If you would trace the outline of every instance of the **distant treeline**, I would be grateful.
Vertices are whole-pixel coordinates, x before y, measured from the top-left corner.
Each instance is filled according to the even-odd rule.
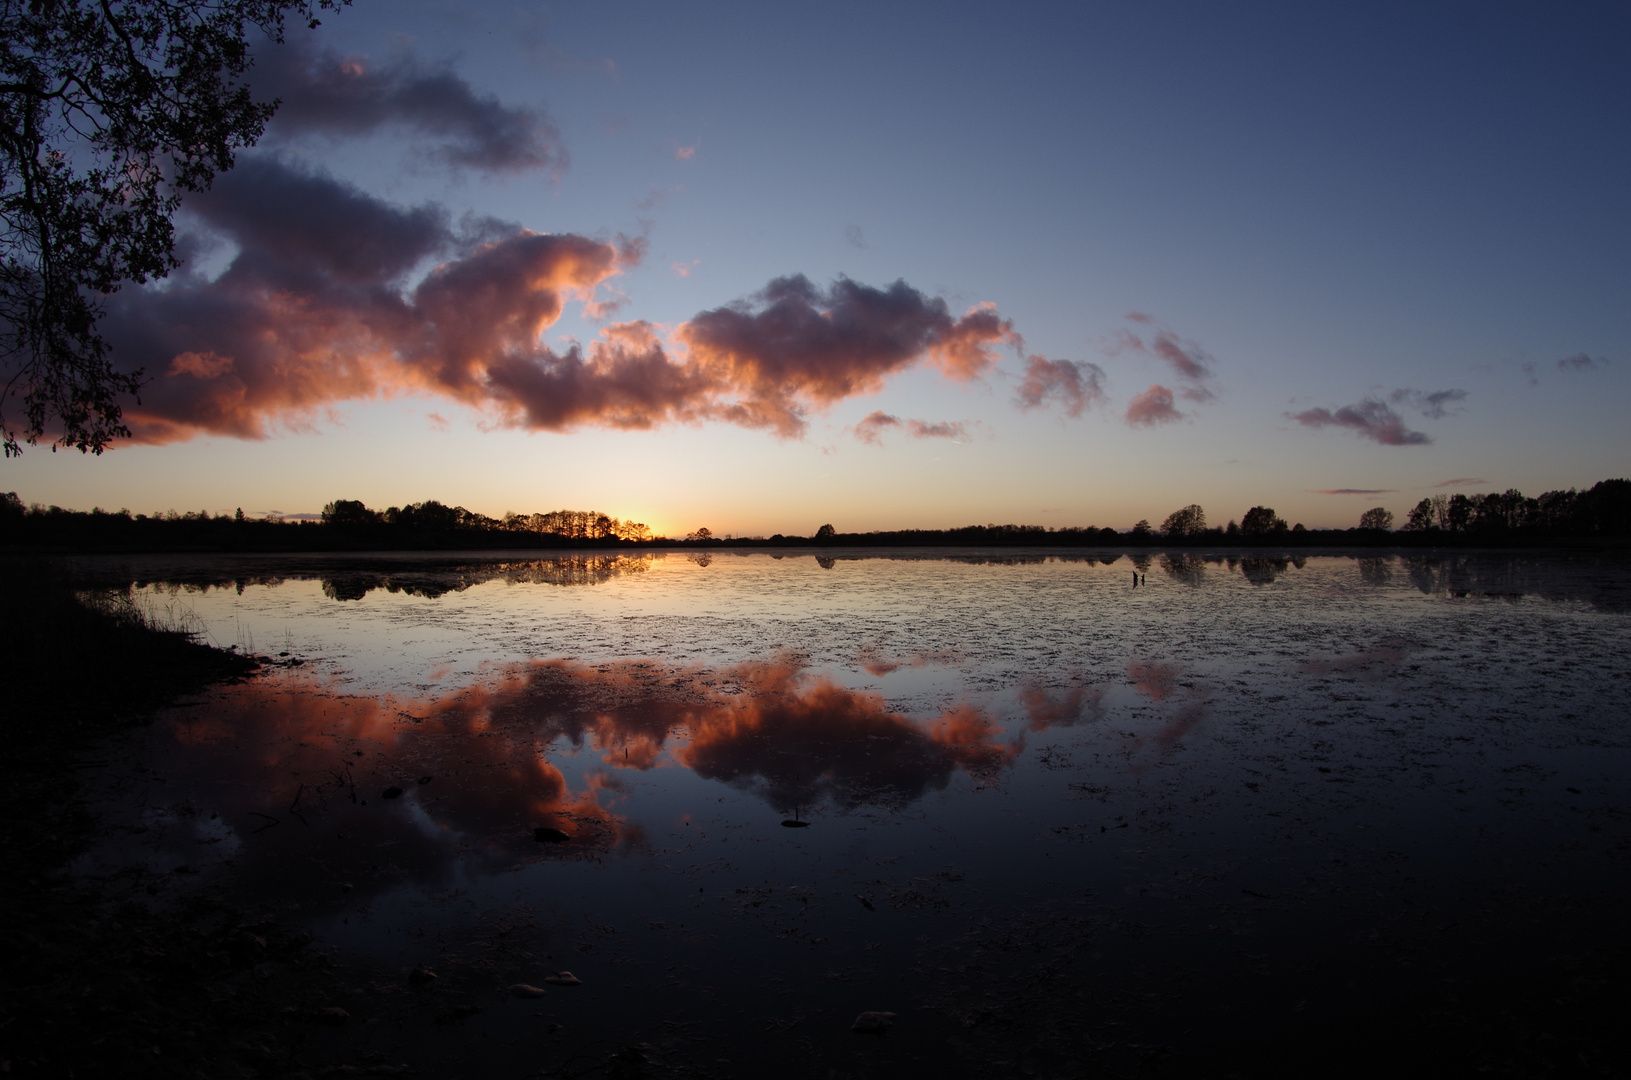
[[[796,546],[958,547],[1271,546],[1521,546],[1583,541],[1622,543],[1631,538],[1631,479],[1603,480],[1587,490],[1551,491],[1532,499],[1513,489],[1500,494],[1436,496],[1419,501],[1396,531],[1392,512],[1380,507],[1365,511],[1355,529],[1311,529],[1289,524],[1270,507],[1257,506],[1222,527],[1208,525],[1204,508],[1192,504],[1171,513],[1158,528],[1143,520],[1126,532],[1110,528],[1003,524],[845,533],[826,523],[809,536],[719,537],[703,526],[682,537],[653,536],[646,524],[622,520],[594,511],[560,510],[495,518],[433,500],[376,511],[357,500],[337,500],[326,505],[319,521],[213,514],[207,511],[151,515],[24,505],[15,493],[0,494],[0,546],[38,551],[313,551]]]

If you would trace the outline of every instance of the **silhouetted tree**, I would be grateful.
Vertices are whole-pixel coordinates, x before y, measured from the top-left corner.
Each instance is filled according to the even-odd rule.
[[[1474,512],[1474,505],[1468,496],[1458,493],[1449,498],[1446,510],[1447,527],[1450,531],[1457,532],[1465,531],[1471,523]]]
[[[1287,533],[1288,524],[1271,508],[1256,506],[1249,510],[1243,517],[1240,524],[1240,532],[1243,537],[1249,539],[1262,539],[1273,535]]]
[[[1409,531],[1424,531],[1436,527],[1436,516],[1431,498],[1423,498],[1409,513],[1404,528]]]
[[[178,266],[171,219],[185,193],[207,189],[216,173],[233,167],[235,150],[255,144],[276,104],[254,102],[241,78],[250,65],[246,27],[280,41],[290,12],[316,26],[315,11],[339,7],[349,0],[0,0],[0,313],[0,433],[7,458],[52,431],[56,444],[98,454],[115,438],[128,436],[118,398],[138,390],[141,374],[116,371],[97,329],[102,297],[129,283],[163,277]],[[22,399],[22,423],[2,412],[14,396]]]
[[[688,534],[686,538],[693,541],[708,541],[713,539],[713,534],[710,529],[704,526]]]
[[[1395,515],[1389,510],[1382,507],[1376,507],[1364,512],[1361,516],[1358,528],[1366,530],[1391,531]]]
[[[1140,519],[1133,527],[1131,531],[1131,536],[1136,540],[1141,542],[1146,541],[1153,535],[1153,531],[1152,527],[1147,519]]]
[[[814,536],[815,542],[830,542],[835,538],[836,534],[834,526],[829,523],[819,527]]]
[[[374,525],[380,523],[380,515],[366,507],[360,500],[336,500],[325,505],[322,512],[322,520],[325,524],[339,528],[353,528]]]
[[[1200,535],[1205,529],[1205,514],[1202,507],[1194,503],[1170,514],[1164,521],[1161,531],[1169,538],[1178,539]]]

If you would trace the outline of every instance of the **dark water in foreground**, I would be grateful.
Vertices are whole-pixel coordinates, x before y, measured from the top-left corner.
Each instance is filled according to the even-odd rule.
[[[106,811],[120,827],[81,869],[106,876],[138,865],[183,889],[214,887],[315,931],[323,945],[364,973],[344,1004],[357,1021],[335,1040],[381,1048],[433,1075],[537,1075],[643,1042],[649,1059],[718,1075],[868,1075],[920,1064],[1050,1071],[1087,1053],[1229,1041],[1451,979],[1557,962],[1623,932],[1592,913],[1617,908],[1631,883],[1631,577],[1625,562],[1593,557],[1383,555],[1232,559],[1151,554],[1135,589],[1130,558],[886,553],[875,557],[737,555],[493,560],[488,557],[84,561],[86,574],[133,584],[136,602],[284,665],[168,711],[106,780]],[[885,1038],[853,1035],[850,1023],[866,1009],[898,1014]],[[543,997],[513,997],[515,982],[544,987]],[[539,827],[570,835],[561,844],[534,840]],[[545,984],[566,970],[582,985]]]

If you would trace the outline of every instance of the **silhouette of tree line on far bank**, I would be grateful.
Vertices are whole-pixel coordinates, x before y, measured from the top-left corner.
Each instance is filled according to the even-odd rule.
[[[1397,530],[1393,513],[1382,506],[1365,511],[1354,529],[1309,529],[1288,523],[1271,508],[1256,505],[1222,527],[1208,525],[1203,507],[1192,504],[1170,513],[1158,529],[1143,519],[1131,529],[1002,524],[846,533],[824,523],[812,535],[718,536],[704,526],[681,537],[654,536],[647,525],[592,511],[561,510],[496,518],[433,500],[377,511],[354,499],[330,502],[317,520],[172,511],[154,515],[24,505],[15,493],[0,493],[0,546],[41,551],[318,551],[599,548],[946,546],[996,547],[1283,546],[1525,546],[1567,542],[1620,543],[1631,537],[1631,480],[1613,478],[1585,490],[1551,491],[1532,499],[1511,488],[1504,493],[1439,495],[1420,500]]]

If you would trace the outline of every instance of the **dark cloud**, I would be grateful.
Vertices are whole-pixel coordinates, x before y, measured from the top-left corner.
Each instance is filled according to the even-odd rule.
[[[1465,399],[1468,392],[1458,389],[1449,389],[1429,393],[1407,388],[1393,390],[1389,399],[1395,404],[1407,405],[1417,409],[1424,416],[1430,419],[1440,419],[1455,411],[1452,407]]]
[[[597,409],[604,422],[640,425],[639,403],[616,391],[630,377],[625,335],[596,343],[587,360],[575,351],[560,357],[537,345],[537,335],[558,317],[569,296],[587,297],[636,253],[631,248],[569,235],[543,236],[510,227],[502,239],[484,240],[498,231],[490,222],[477,223],[476,238],[453,230],[439,207],[395,208],[331,178],[308,173],[272,158],[248,158],[188,206],[194,219],[237,247],[229,266],[213,280],[185,270],[159,288],[127,288],[109,299],[106,332],[118,364],[144,369],[151,381],[125,415],[138,441],[168,442],[202,432],[264,438],[270,420],[298,421],[337,401],[426,388],[474,404],[497,403],[501,412],[525,421],[545,383],[560,400],[541,414],[563,424]],[[408,294],[402,290],[411,271],[437,259],[445,260]],[[517,368],[526,358],[536,366],[530,383]],[[600,379],[594,389],[584,387],[586,368]]]
[[[1103,384],[1105,372],[1094,363],[1063,360],[1050,360],[1044,356],[1032,354],[1028,357],[1025,375],[1016,393],[1016,402],[1023,411],[1041,407],[1051,400],[1061,403],[1069,417],[1080,416],[1085,409],[1106,400]]]
[[[362,56],[348,56],[292,42],[258,50],[253,71],[253,88],[259,98],[277,97],[282,103],[267,131],[269,140],[288,140],[308,133],[345,138],[396,126],[412,133],[430,156],[449,165],[495,173],[564,168],[567,160],[556,128],[541,111],[505,105],[493,96],[478,96],[469,83],[448,70],[429,68],[410,54],[398,55],[379,65]]]
[[[1384,402],[1375,398],[1368,398],[1354,405],[1344,406],[1334,411],[1322,407],[1286,415],[1307,427],[1320,428],[1331,426],[1346,427],[1362,437],[1370,439],[1380,444],[1397,446],[1426,444],[1432,441],[1426,434],[1408,429],[1398,415]]]
[[[1314,489],[1310,493],[1329,495],[1372,495],[1388,493],[1393,493],[1398,489],[1367,489],[1339,488],[1337,489]]]
[[[1125,417],[1128,424],[1136,426],[1150,426],[1184,420],[1184,414],[1175,408],[1173,391],[1157,383],[1134,397],[1129,404]]]
[[[926,358],[954,380],[978,378],[995,363],[994,347],[1018,342],[1011,323],[988,305],[978,305],[955,319],[942,299],[928,297],[900,280],[883,290],[841,278],[823,291],[802,275],[776,279],[749,301],[703,312],[675,330],[675,337],[688,348],[691,359],[734,398],[715,405],[711,414],[744,426],[766,428],[788,438],[803,434],[809,412],[854,395],[879,389],[886,377]]]
[[[1446,488],[1486,484],[1487,481],[1481,478],[1454,478],[1432,485],[1437,488]]]

